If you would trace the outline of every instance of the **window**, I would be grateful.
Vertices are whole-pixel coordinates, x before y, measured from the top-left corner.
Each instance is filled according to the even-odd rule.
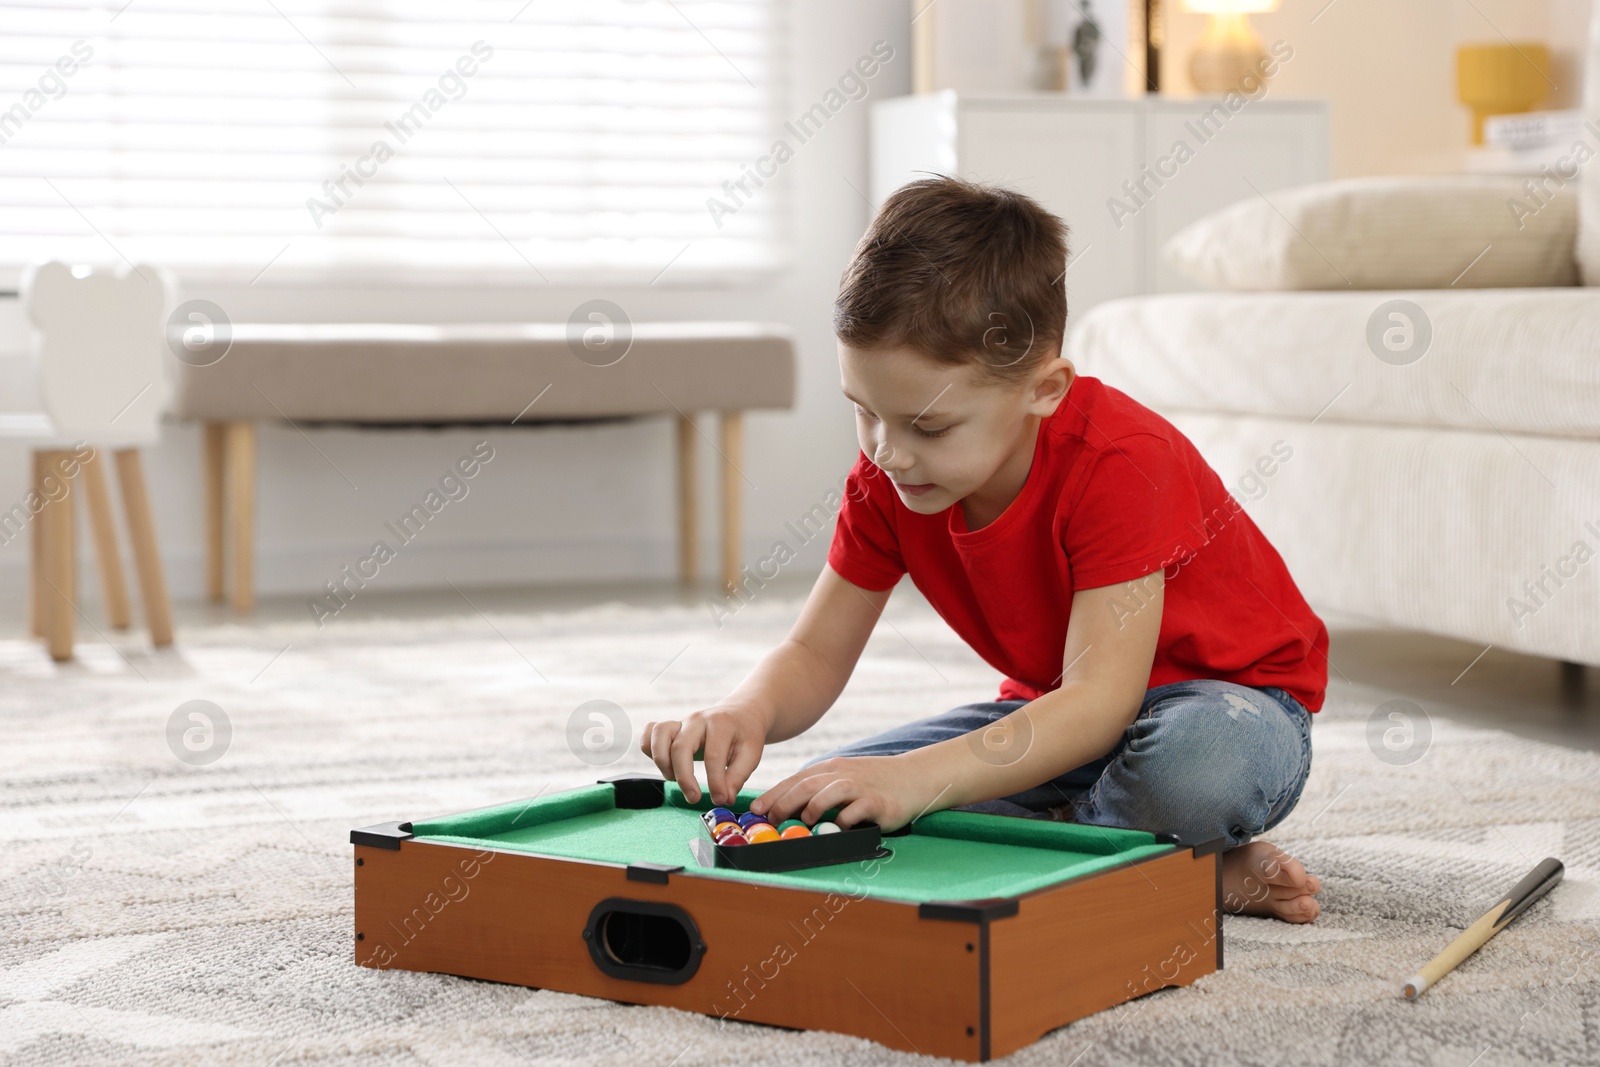
[[[32,261],[147,262],[171,268],[188,281],[575,284],[737,284],[786,265],[787,214],[781,181],[765,183],[730,211],[723,184],[742,178],[772,144],[784,112],[783,6],[779,0],[449,0],[113,0],[109,5],[38,0],[0,8],[0,263],[0,285]]]

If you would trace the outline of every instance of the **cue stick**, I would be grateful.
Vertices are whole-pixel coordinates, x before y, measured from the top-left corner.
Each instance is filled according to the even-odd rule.
[[[1414,1001],[1509,924],[1519,915],[1561,881],[1564,871],[1562,861],[1552,857],[1543,860],[1499,901],[1455,939],[1439,954],[1406,982],[1403,988],[1404,998]]]

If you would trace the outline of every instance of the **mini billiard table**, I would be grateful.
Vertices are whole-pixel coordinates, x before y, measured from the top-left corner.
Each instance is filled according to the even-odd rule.
[[[1010,1053],[1064,1024],[1163,987],[1188,984],[1222,966],[1220,840],[1194,844],[1147,832],[954,811],[935,811],[888,835],[871,858],[798,870],[769,872],[703,865],[707,798],[690,804],[673,782],[625,775],[565,792],[454,815],[355,829],[355,954],[362,966],[446,973],[631,1002],[671,1006],[727,1019],[858,1035],[898,1049],[975,1062]],[[742,811],[758,793],[747,790],[736,803]]]

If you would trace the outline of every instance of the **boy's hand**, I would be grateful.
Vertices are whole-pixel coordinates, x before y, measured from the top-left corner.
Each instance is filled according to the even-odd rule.
[[[693,772],[696,759],[704,759],[711,798],[716,805],[731,805],[760,760],[769,727],[765,718],[750,707],[734,705],[693,712],[681,720],[646,723],[642,733],[641,751],[653,760],[665,778],[676,781],[689,802],[697,802],[702,794]]]
[[[831,807],[841,809],[835,821],[844,830],[862,822],[874,822],[887,832],[901,827],[933,807],[943,791],[924,784],[933,779],[912,765],[913,752],[894,756],[836,757],[807,767],[762,793],[751,802],[750,810],[767,816],[774,824],[790,818],[799,818],[810,826],[818,822]]]

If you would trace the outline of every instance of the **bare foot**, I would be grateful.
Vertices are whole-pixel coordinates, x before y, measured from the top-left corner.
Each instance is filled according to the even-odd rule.
[[[1228,913],[1274,917],[1288,922],[1305,923],[1315,920],[1321,911],[1315,896],[1320,890],[1320,880],[1307,872],[1301,863],[1268,841],[1255,841],[1224,852],[1222,860],[1223,908]]]

